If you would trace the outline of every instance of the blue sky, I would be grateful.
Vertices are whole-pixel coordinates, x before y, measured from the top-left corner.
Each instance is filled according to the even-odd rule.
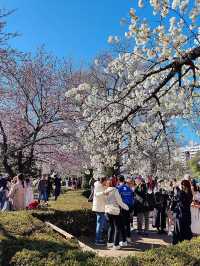
[[[200,137],[196,134],[194,129],[188,125],[183,121],[180,119],[179,121],[178,119],[176,123],[177,127],[179,133],[177,134],[177,138],[179,138],[179,136],[183,135],[184,137],[183,144],[184,146],[188,144],[188,143],[192,141],[196,143],[200,143]]]
[[[34,52],[37,48],[44,44],[47,50],[61,58],[64,57],[70,58],[77,63],[80,62],[87,66],[92,59],[97,55],[105,51],[110,49],[107,40],[109,35],[120,35],[124,34],[126,27],[120,25],[120,19],[124,17],[128,17],[129,10],[137,0],[0,0],[1,7],[11,10],[17,9],[12,15],[7,18],[7,30],[13,32],[17,31],[21,35],[10,41],[10,45],[22,51],[29,52]],[[200,143],[200,138],[190,128],[181,126],[179,122],[180,131],[185,135],[186,142],[192,140]],[[143,15],[148,17],[149,13]]]
[[[60,57],[71,57],[77,61],[82,61],[87,62],[97,54],[109,49],[110,48],[107,43],[107,39],[109,35],[121,33],[126,29],[120,25],[120,18],[128,16],[129,10],[133,1],[129,0],[45,0],[0,0],[1,6],[10,9],[18,9],[7,20],[7,29],[11,31],[17,31],[22,35],[11,42],[11,44],[17,48],[24,51],[32,51],[43,44],[44,44],[48,50]]]

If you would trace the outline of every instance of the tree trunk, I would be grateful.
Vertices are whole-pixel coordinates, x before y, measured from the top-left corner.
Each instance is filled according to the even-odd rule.
[[[24,168],[23,165],[23,154],[21,149],[18,153],[18,163],[17,161],[18,165],[18,169],[19,173],[23,173]]]
[[[3,164],[5,171],[10,177],[14,177],[15,175],[15,173],[10,165],[9,166],[8,160],[6,156],[4,156],[3,160]]]
[[[151,160],[150,163],[150,175],[155,176],[157,172],[157,165],[156,160]]]
[[[3,139],[2,148],[3,165],[5,169],[6,173],[8,173],[10,177],[14,177],[15,175],[14,170],[13,172],[12,168],[8,162],[7,152],[8,150],[7,140],[7,136],[4,130],[4,128],[2,123],[0,120],[0,129]]]

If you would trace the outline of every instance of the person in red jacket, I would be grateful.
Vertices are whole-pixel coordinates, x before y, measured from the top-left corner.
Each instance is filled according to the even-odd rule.
[[[116,176],[114,176],[116,175],[112,176],[111,183],[112,181],[112,186],[115,187],[118,185],[118,180]]]

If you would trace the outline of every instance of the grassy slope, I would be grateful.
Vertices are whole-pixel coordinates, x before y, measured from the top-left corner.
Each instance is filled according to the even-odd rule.
[[[76,265],[77,257],[81,260],[77,264],[84,262],[90,257],[92,258],[95,255],[88,253],[82,253],[79,249],[78,244],[74,240],[67,241],[45,226],[43,222],[36,217],[36,216],[47,212],[42,210],[40,211],[30,211],[10,212],[0,213],[0,236],[2,253],[2,257],[0,253],[0,265],[37,265],[35,266],[44,265],[66,265]],[[69,192],[68,194],[62,195],[57,202],[54,201],[50,202],[51,208],[58,210],[80,210],[80,208],[86,208],[90,206],[80,192],[74,192],[76,193]]]
[[[20,212],[0,213],[0,236],[2,248],[1,265],[8,265],[12,264],[15,265],[45,265],[43,260],[43,264],[38,264],[37,260],[42,260],[50,255],[55,256],[60,253],[65,253],[68,251],[77,250],[78,246],[75,241],[68,241],[62,238],[44,225],[41,221],[34,217],[33,217],[31,212]],[[34,259],[34,263],[30,264],[27,260],[27,264],[26,264],[26,260],[30,258]],[[24,264],[22,263],[23,258],[24,256]],[[24,254],[26,254],[25,258]]]

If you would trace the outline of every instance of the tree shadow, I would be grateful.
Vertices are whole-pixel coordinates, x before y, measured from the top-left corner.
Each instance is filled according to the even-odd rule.
[[[33,213],[33,216],[43,221],[44,222],[49,222],[57,226],[71,234],[75,236],[75,237],[88,236],[93,236],[95,231],[96,223],[96,216],[92,211],[88,210],[84,210],[64,211],[63,211],[51,209],[49,211],[37,212]]]
[[[0,236],[2,236],[6,238],[15,239],[15,237],[11,235],[11,234],[6,231],[8,230],[4,230],[6,229],[1,225],[3,224],[0,224]]]
[[[41,258],[45,258],[46,257],[51,253],[60,254],[65,253],[69,250],[77,250],[77,245],[71,243],[67,243],[67,241],[62,243],[56,242],[57,241],[39,239],[39,240],[35,239],[31,239],[30,237],[15,236],[11,235],[0,225],[0,230],[1,234],[5,237],[1,242],[2,250],[2,265],[12,265],[11,260],[16,253],[25,250],[37,252],[39,252]]]

